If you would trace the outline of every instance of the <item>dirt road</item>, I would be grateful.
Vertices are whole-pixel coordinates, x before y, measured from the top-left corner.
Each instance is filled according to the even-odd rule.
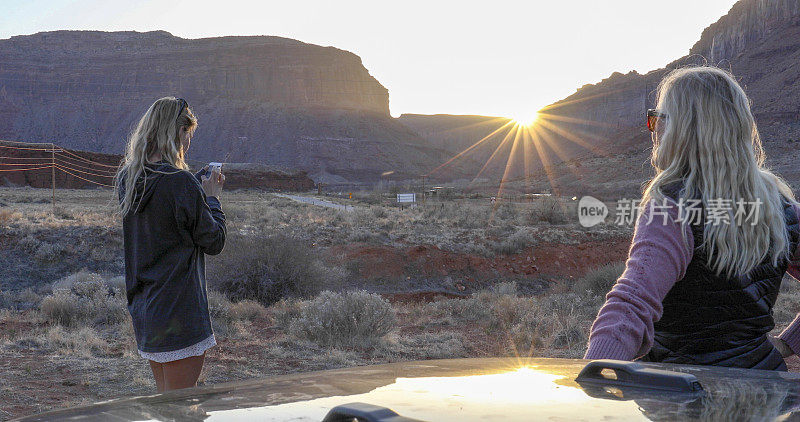
[[[344,211],[350,211],[355,210],[353,206],[339,204],[332,202],[311,197],[307,197],[295,195],[285,194],[279,193],[275,193],[274,195],[294,200],[295,201],[306,203],[319,206],[331,208]]]

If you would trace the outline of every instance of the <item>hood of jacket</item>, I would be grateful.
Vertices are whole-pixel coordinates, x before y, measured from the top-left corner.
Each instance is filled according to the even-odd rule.
[[[145,170],[137,179],[135,185],[135,191],[130,213],[138,213],[145,209],[152,197],[159,182],[164,176],[182,171],[181,170],[163,161],[157,163],[149,164],[145,164]],[[127,187],[125,183],[126,176],[124,172],[120,175],[119,186],[119,199],[120,205],[125,197]]]

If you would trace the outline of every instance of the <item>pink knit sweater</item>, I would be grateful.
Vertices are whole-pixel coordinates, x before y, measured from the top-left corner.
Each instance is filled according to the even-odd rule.
[[[651,208],[647,205],[638,219],[625,270],[612,289],[606,296],[606,300],[591,328],[588,350],[585,355],[585,359],[609,359],[632,360],[647,353],[652,345],[654,336],[654,323],[660,319],[663,311],[662,301],[676,282],[683,278],[693,254],[694,244],[690,227],[686,227],[687,244],[683,241],[681,224],[677,221],[678,209],[676,202],[668,200],[667,218],[658,214],[658,206],[649,223]],[[779,336],[796,353],[800,352],[800,314]],[[795,253],[787,272],[800,281],[800,250]],[[800,218],[800,207],[796,203],[795,210]]]

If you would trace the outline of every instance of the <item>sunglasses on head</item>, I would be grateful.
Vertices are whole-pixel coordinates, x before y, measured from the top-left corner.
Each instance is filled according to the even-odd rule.
[[[180,105],[180,108],[178,114],[178,118],[180,118],[182,111],[183,113],[184,108],[188,108],[188,104],[187,101],[182,98],[178,98],[176,99]]]
[[[657,120],[660,118],[666,118],[667,115],[658,111],[654,109],[648,109],[646,114],[647,118],[647,127],[650,132],[654,132],[656,127]]]

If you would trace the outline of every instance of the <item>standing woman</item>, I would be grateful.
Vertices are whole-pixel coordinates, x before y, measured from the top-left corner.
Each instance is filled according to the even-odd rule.
[[[222,251],[226,235],[225,218],[218,200],[225,178],[217,169],[202,177],[188,172],[185,158],[197,121],[185,100],[166,96],[152,104],[141,119],[130,137],[124,161],[116,179],[117,190],[123,223],[126,289],[127,299],[140,355],[149,361],[159,392],[195,386],[201,372],[206,351],[216,344],[209,315],[205,276],[205,254],[215,255]]]
[[[777,370],[786,370],[784,358],[800,351],[800,316],[777,338],[768,337],[775,325],[772,312],[784,274],[788,271],[794,278],[800,278],[798,245],[800,208],[787,184],[764,167],[763,151],[748,97],[730,73],[706,66],[673,70],[660,84],[657,109],[648,111],[648,124],[654,139],[652,162],[656,173],[642,196],[643,209],[637,223],[625,270],[612,289],[592,326],[586,359],[606,358]]]

